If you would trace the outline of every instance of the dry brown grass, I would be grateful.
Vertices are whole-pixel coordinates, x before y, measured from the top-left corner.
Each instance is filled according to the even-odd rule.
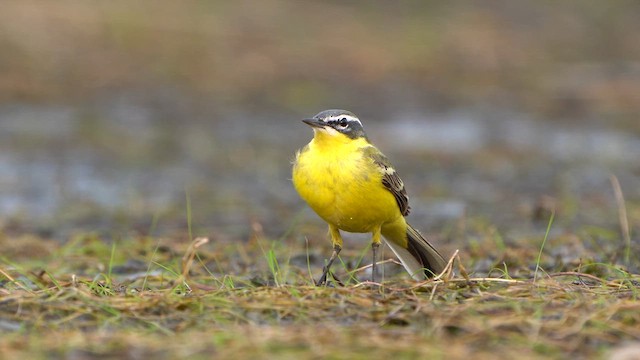
[[[205,359],[213,354],[226,357],[345,358],[391,357],[504,358],[590,357],[603,354],[626,341],[640,341],[640,276],[613,269],[604,277],[575,272],[545,274],[537,279],[446,277],[417,284],[403,276],[389,278],[382,284],[353,283],[343,287],[313,287],[302,270],[282,279],[281,286],[256,285],[275,275],[257,270],[255,278],[211,274],[206,261],[216,257],[200,238],[190,246],[176,246],[185,256],[155,254],[148,270],[126,275],[116,266],[118,249],[126,244],[129,255],[138,250],[132,241],[90,256],[79,256],[78,251],[60,250],[54,256],[18,266],[4,257],[0,267],[0,332],[0,350],[5,358],[63,357],[88,358],[95,356],[172,358],[187,356]],[[266,269],[269,255],[255,256],[260,250],[247,244],[243,249]],[[103,273],[91,276],[90,265],[102,263]],[[58,270],[70,266],[87,273],[83,275]],[[81,244],[85,252],[95,239]],[[74,264],[65,263],[60,257],[76,260]],[[291,266],[279,263],[280,270]]]

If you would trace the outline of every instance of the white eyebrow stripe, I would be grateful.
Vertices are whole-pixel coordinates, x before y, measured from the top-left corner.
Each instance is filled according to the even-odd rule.
[[[341,119],[344,118],[349,122],[356,122],[362,125],[362,124],[358,118],[350,115],[342,114],[344,115],[336,115],[326,118],[325,122],[336,121]]]

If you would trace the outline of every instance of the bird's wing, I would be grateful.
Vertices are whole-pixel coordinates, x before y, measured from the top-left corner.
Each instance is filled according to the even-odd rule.
[[[370,146],[363,149],[365,156],[369,157],[378,168],[382,175],[382,183],[386,189],[392,193],[402,214],[405,216],[409,215],[410,209],[408,202],[408,197],[403,182],[395,170],[391,165],[388,159],[377,148]]]

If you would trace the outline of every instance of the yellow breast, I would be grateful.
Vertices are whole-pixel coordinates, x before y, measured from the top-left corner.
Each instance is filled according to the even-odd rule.
[[[294,186],[300,195],[319,216],[329,223],[349,232],[370,232],[375,228],[385,223],[393,221],[402,216],[394,197],[382,184],[382,173],[369,157],[365,156],[361,149],[371,146],[365,138],[353,139],[344,136],[328,135],[317,131],[314,139],[297,154],[293,170],[293,180]]]

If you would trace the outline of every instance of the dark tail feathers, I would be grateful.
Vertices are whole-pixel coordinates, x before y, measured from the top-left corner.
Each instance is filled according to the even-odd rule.
[[[447,263],[440,253],[429,243],[429,241],[410,225],[407,224],[408,251],[420,264],[425,276],[429,278],[439,274],[443,271]]]

